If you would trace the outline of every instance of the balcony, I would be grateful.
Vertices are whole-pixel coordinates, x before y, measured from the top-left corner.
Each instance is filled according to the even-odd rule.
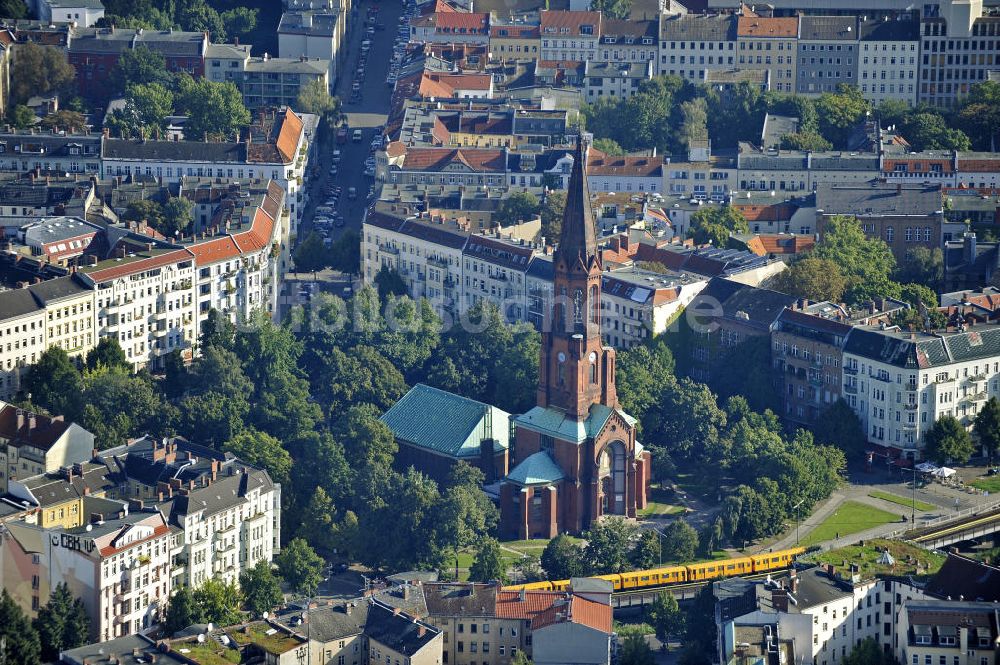
[[[986,376],[985,374],[977,374],[977,375],[969,377],[967,378],[971,382],[976,382],[985,381],[987,377]]]
[[[918,405],[915,403],[911,403],[913,404],[908,403],[903,406],[904,409],[908,411],[914,411],[918,409]]]
[[[914,382],[907,382],[904,386],[905,390],[910,391],[915,391],[919,388],[917,384],[914,380]]]
[[[844,385],[844,392],[848,394],[856,395],[858,391],[857,386],[848,384],[849,385]]]
[[[856,375],[858,374],[858,370],[857,368],[853,368],[845,365],[843,369],[844,373],[850,375]]]
[[[815,386],[823,386],[824,384],[823,377],[819,375],[810,375],[808,379],[808,384]]]

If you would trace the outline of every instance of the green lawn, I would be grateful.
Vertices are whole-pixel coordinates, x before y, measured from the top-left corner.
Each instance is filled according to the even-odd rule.
[[[898,513],[891,513],[854,501],[845,501],[828,517],[802,539],[801,544],[805,546],[864,531],[888,523],[899,521],[900,517]]]
[[[972,480],[968,484],[978,489],[993,493],[1000,493],[1000,476],[992,476],[988,477],[982,477]]]
[[[530,539],[526,540],[502,541],[501,545],[506,548],[509,548],[528,555],[540,556],[550,541],[547,539]],[[570,536],[566,536],[571,543],[581,543],[581,539]]]
[[[646,507],[637,511],[637,516],[641,518],[644,517],[663,517],[682,514],[687,510],[683,506],[667,504],[654,501],[648,501]]]
[[[675,477],[675,483],[682,492],[697,497],[709,504],[714,505],[718,503],[718,499],[723,490],[722,485],[722,479],[719,477],[707,478],[690,473],[678,473]],[[655,496],[652,497],[655,501]]]
[[[864,546],[854,545],[829,551],[805,555],[804,560],[822,564],[831,564],[841,569],[845,560],[859,567],[858,574],[864,579],[869,579],[879,574],[929,576],[937,573],[945,560],[945,556],[906,542],[895,540],[874,539],[865,542]],[[887,548],[897,563],[891,567],[877,563],[881,553]],[[841,571],[849,575],[850,571]]]
[[[908,507],[915,506],[916,510],[923,511],[935,510],[936,506],[932,504],[918,500],[912,502],[911,498],[907,498],[902,496],[878,490],[874,490],[869,492],[868,496],[890,502],[902,506]]]

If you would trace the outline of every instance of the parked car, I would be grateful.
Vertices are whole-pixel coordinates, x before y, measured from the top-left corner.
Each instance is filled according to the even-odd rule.
[[[363,134],[361,130],[359,129],[355,129],[352,136],[352,140],[355,142],[359,142],[363,139]]]
[[[356,188],[352,186],[348,188],[348,198],[352,200],[356,199],[357,195]]]

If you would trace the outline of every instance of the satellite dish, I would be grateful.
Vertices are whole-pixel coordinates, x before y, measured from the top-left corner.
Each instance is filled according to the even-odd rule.
[[[203,634],[198,634],[197,639],[197,640],[200,644],[205,642],[205,634],[201,633]]]
[[[269,618],[269,613],[266,611],[265,610],[262,614],[262,618],[266,620],[267,619]]]

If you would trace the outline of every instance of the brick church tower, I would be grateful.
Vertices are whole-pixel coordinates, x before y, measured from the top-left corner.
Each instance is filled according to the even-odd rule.
[[[580,532],[604,514],[634,517],[637,509],[645,507],[649,476],[649,455],[635,439],[635,420],[619,409],[615,385],[615,350],[601,343],[601,262],[586,175],[586,147],[580,139],[576,148],[559,243],[554,254],[554,292],[543,325],[537,406],[516,419],[516,436],[511,463],[513,468],[501,485],[501,529],[506,537],[524,538],[552,537],[561,532]]]

